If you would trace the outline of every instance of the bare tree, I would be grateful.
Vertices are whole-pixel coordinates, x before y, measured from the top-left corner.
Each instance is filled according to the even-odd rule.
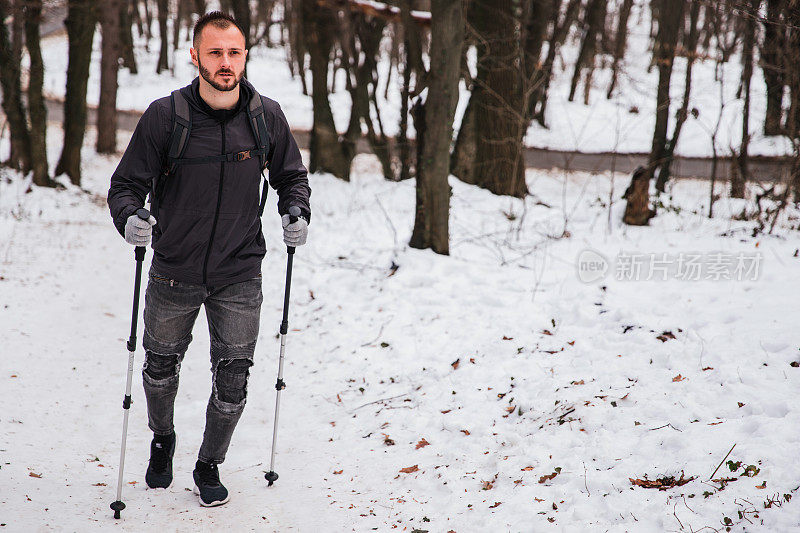
[[[782,101],[785,84],[785,73],[786,63],[784,58],[786,41],[786,12],[788,0],[766,0],[766,17],[763,21],[764,31],[764,38],[760,48],[760,60],[767,91],[767,102],[764,125],[764,135],[776,135],[781,133]]]
[[[169,70],[169,66],[168,57],[169,53],[168,38],[168,31],[167,20],[169,16],[169,0],[157,0],[157,4],[160,41],[160,49],[159,58],[156,69],[156,73],[158,74],[165,70]],[[145,0],[145,6],[147,6],[147,1]]]
[[[121,51],[120,40],[120,0],[103,0],[99,10],[99,17],[101,25],[102,45],[100,91],[97,119],[97,133],[96,152],[101,153],[112,153],[116,152],[117,111],[116,106],[117,98],[119,61]]]
[[[42,6],[42,0],[26,0],[25,11],[25,42],[30,61],[28,87],[28,111],[31,127],[30,133],[31,145],[31,164],[33,172],[33,184],[40,186],[53,186],[54,182],[50,180],[46,146],[47,112],[43,95],[44,66],[42,58],[40,43],[40,29]]]
[[[454,113],[458,100],[458,85],[464,25],[461,0],[431,0],[431,27],[430,68],[428,78],[428,91],[424,103],[418,107],[422,119],[417,121],[419,160],[417,176],[415,221],[410,246],[416,248],[429,248],[440,254],[449,255],[449,204],[450,188],[448,183],[449,167],[449,157]]]
[[[66,23],[68,38],[68,62],[64,109],[64,138],[62,152],[55,171],[56,175],[67,174],[73,184],[80,185],[81,179],[81,149],[85,133],[87,116],[86,96],[92,50],[92,44],[96,23],[94,3],[88,0],[69,0]]]
[[[122,66],[128,69],[131,74],[137,74],[138,72],[134,51],[132,29],[133,24],[132,17],[133,10],[136,9],[136,0],[122,0],[119,5],[120,21],[120,36],[121,56],[123,61]]]
[[[698,32],[698,25],[700,6],[699,2],[691,2],[689,13],[689,26],[688,33],[684,37],[684,47],[683,51],[687,61],[684,82],[684,92],[681,106],[678,110],[672,136],[667,143],[662,164],[658,171],[658,178],[656,182],[656,190],[664,193],[666,184],[670,177],[671,165],[674,160],[674,154],[680,135],[683,126],[688,117],[690,96],[691,94],[693,66],[697,56]]]
[[[13,168],[22,170],[26,173],[31,167],[31,147],[30,134],[25,118],[25,112],[23,104],[20,76],[20,56],[14,49],[14,37],[8,33],[8,26],[4,23],[0,23],[0,88],[2,88],[2,107],[7,119],[9,126],[11,150],[9,159],[6,164]],[[16,20],[22,20],[20,6],[7,0],[0,0],[0,21],[4,21],[13,13]]]
[[[589,0],[584,17],[584,33],[580,50],[573,72],[568,100],[573,101],[575,92],[582,72],[584,73],[584,80],[585,92],[584,103],[588,105],[589,96],[594,68],[595,57],[604,32],[604,26],[607,9],[607,0]]]
[[[620,6],[614,44],[614,50],[613,59],[611,67],[611,81],[607,93],[607,99],[610,99],[616,86],[620,65],[624,58],[626,48],[628,31],[627,27],[630,14],[633,4],[633,0],[623,0],[622,5]]]
[[[630,225],[646,225],[655,214],[649,203],[649,185],[655,170],[664,161],[670,102],[669,89],[678,35],[678,29],[683,19],[684,2],[660,1],[659,10],[658,29],[654,49],[654,59],[659,71],[659,80],[657,92],[657,100],[656,119],[651,150],[647,166],[640,175],[634,174],[630,185],[624,195],[627,201],[623,221]]]
[[[750,115],[751,93],[750,89],[753,70],[754,50],[756,38],[756,21],[762,0],[747,0],[744,10],[744,31],[742,57],[743,66],[741,80],[741,85],[744,99],[742,121],[742,137],[739,154],[736,158],[737,171],[732,172],[730,195],[734,198],[744,198],[746,181],[749,177],[748,166],[748,150],[750,138],[749,123]]]

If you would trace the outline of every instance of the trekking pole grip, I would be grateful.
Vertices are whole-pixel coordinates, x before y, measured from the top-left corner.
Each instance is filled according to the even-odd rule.
[[[143,261],[146,249],[146,247],[142,246],[136,246],[135,249],[135,261],[139,262]],[[150,213],[146,208],[141,208],[136,211],[136,215],[141,219],[147,221],[150,217]]]

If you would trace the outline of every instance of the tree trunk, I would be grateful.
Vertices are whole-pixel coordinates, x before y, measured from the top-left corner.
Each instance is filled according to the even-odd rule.
[[[97,116],[97,133],[96,152],[111,154],[116,152],[117,115],[116,102],[117,98],[119,59],[121,50],[119,18],[121,0],[104,0],[99,11],[99,16],[101,24],[102,46],[100,92]]]
[[[525,75],[524,95],[526,110],[525,116],[526,128],[531,119],[535,102],[535,95],[544,80],[543,62],[541,56],[543,45],[547,37],[547,27],[553,16],[555,10],[560,4],[560,0],[529,0],[526,18],[524,44],[524,57]]]
[[[237,22],[242,29],[245,37],[245,48],[249,49],[252,41],[251,32],[251,14],[248,0],[233,0],[232,5],[234,16]],[[245,71],[244,76],[247,77],[247,70],[245,66]],[[245,59],[248,61],[249,57]]]
[[[31,161],[33,173],[33,184],[40,186],[53,186],[54,182],[50,179],[49,174],[46,144],[47,112],[43,95],[44,68],[40,45],[40,29],[42,5],[42,0],[27,0],[25,12],[25,24],[26,44],[30,61],[28,92],[28,110],[31,126]]]
[[[750,89],[753,70],[754,51],[756,32],[756,22],[761,0],[749,0],[745,7],[746,11],[742,57],[743,67],[741,79],[744,99],[742,125],[742,138],[740,150],[736,160],[738,171],[732,173],[730,194],[732,198],[744,198],[745,194],[746,182],[749,176],[748,165],[748,151],[750,136],[749,126],[750,110]]]
[[[69,0],[68,5],[68,13],[65,23],[68,35],[68,62],[64,112],[64,139],[62,152],[55,171],[56,175],[67,174],[73,184],[80,185],[81,177],[81,150],[85,133],[87,115],[86,96],[92,50],[92,45],[96,22],[93,2],[89,0]]]
[[[568,98],[569,101],[573,101],[575,92],[583,69],[585,69],[586,98],[584,103],[588,105],[588,97],[599,39],[603,35],[605,17],[607,10],[607,0],[589,0],[586,10],[584,22],[585,30],[578,58],[575,65]]]
[[[336,20],[335,12],[330,9],[317,5],[315,0],[302,0],[302,16],[304,47],[309,53],[312,76],[312,89],[313,123],[310,144],[310,160],[309,171],[314,172],[318,171],[329,172],[342,180],[349,181],[351,163],[355,153],[355,144],[345,139],[340,141],[328,98],[328,75],[330,56],[333,49]]]
[[[692,83],[693,65],[697,57],[696,53],[698,38],[698,24],[700,4],[696,2],[690,4],[690,25],[688,33],[685,37],[684,43],[687,60],[683,98],[681,106],[676,114],[676,121],[672,136],[667,145],[664,155],[664,160],[659,169],[656,190],[664,193],[666,184],[670,176],[671,166],[674,159],[674,154],[680,135],[683,126],[688,117],[688,109]]]
[[[120,3],[120,26],[121,56],[123,60],[122,66],[128,69],[131,74],[137,74],[138,70],[134,52],[132,30],[133,22],[132,24],[131,10],[136,8],[135,0],[122,0]]]
[[[630,225],[646,225],[655,213],[649,206],[649,184],[655,170],[664,160],[670,101],[669,88],[678,34],[678,28],[683,18],[684,1],[670,2],[660,2],[658,28],[654,50],[654,61],[659,70],[659,82],[657,92],[656,122],[648,164],[639,177],[635,173],[625,196],[627,200],[623,221]]]
[[[431,26],[430,67],[426,100],[423,108],[424,120],[419,150],[419,164],[416,183],[417,197],[414,228],[409,246],[422,249],[430,248],[437,254],[449,255],[449,207],[450,187],[448,183],[449,156],[452,133],[453,118],[459,95],[458,86],[464,23],[461,0],[431,0]]]
[[[546,127],[545,116],[550,83],[553,77],[553,68],[558,50],[567,38],[569,31],[577,17],[581,4],[580,0],[569,0],[565,12],[563,19],[558,24],[558,16],[559,10],[555,10],[555,15],[553,23],[553,33],[549,43],[547,55],[542,70],[542,74],[543,82],[537,90],[533,98],[534,100],[532,105],[535,106],[534,117],[543,127]]]
[[[157,64],[156,73],[159,74],[165,70],[169,70],[169,66],[168,57],[169,53],[168,46],[168,32],[167,21],[169,14],[169,0],[157,0],[159,30],[160,38],[160,50],[159,59]]]
[[[526,124],[526,107],[523,95],[522,80],[513,58],[520,58],[519,23],[515,14],[513,0],[499,0],[491,5],[477,2],[470,6],[470,21],[479,38],[477,75],[469,105],[474,106],[475,128],[481,135],[475,135],[476,147],[472,176],[466,175],[464,180],[469,182],[473,180],[477,185],[499,195],[509,195],[521,198],[528,194],[524,176],[524,166],[521,141]]]
[[[785,32],[783,28],[785,21],[786,0],[766,0],[766,21],[764,21],[764,37],[760,52],[762,70],[766,86],[767,100],[764,127],[764,135],[779,135],[781,132],[782,100],[785,83],[785,62],[784,58]]]
[[[626,48],[628,31],[627,27],[630,14],[633,4],[633,0],[624,0],[620,8],[614,44],[614,55],[611,67],[611,81],[607,93],[607,99],[611,98],[616,85],[620,64],[624,59]]]
[[[0,88],[2,88],[2,107],[7,119],[9,126],[11,151],[7,163],[10,167],[27,172],[31,167],[31,144],[30,135],[25,118],[25,112],[22,100],[22,94],[20,78],[20,65],[19,58],[14,52],[13,40],[5,23],[0,23]],[[6,0],[0,0],[0,21],[5,21],[11,13],[12,8],[16,15],[20,14],[19,7]]]

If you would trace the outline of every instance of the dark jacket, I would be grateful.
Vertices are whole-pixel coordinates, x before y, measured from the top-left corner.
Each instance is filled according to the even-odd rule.
[[[153,270],[175,280],[210,285],[228,284],[257,277],[266,248],[258,214],[261,176],[259,158],[253,157],[243,161],[219,162],[179,165],[167,179],[159,200],[157,223],[153,232]],[[144,113],[112,178],[108,196],[108,203],[115,226],[123,236],[127,218],[143,206],[154,179],[158,179],[165,164],[165,156],[173,122],[170,96],[154,101]],[[181,90],[191,107],[191,131],[183,157],[191,158],[256,149],[256,141],[248,121],[247,106],[254,89],[242,78],[238,107],[229,111],[214,111],[199,96],[199,82],[197,78]],[[310,221],[310,188],[298,148],[279,103],[262,96],[267,127],[270,134],[270,151],[268,156],[269,184],[278,192],[278,214],[286,214],[290,206],[297,205],[306,219]]]

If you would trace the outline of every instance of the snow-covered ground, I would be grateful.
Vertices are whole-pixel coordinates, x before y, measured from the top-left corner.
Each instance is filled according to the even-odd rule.
[[[657,69],[647,70],[652,56],[649,47],[649,11],[638,5],[631,16],[628,47],[615,94],[610,100],[605,98],[611,75],[606,57],[603,61],[605,68],[596,69],[588,106],[583,104],[583,86],[579,84],[574,103],[567,100],[573,67],[580,44],[575,36],[560,50],[548,105],[547,128],[532,123],[524,141],[529,146],[551,149],[586,152],[648,153],[650,149],[655,121]],[[738,150],[741,141],[743,100],[735,96],[741,75],[741,60],[735,55],[722,68],[722,88],[715,75],[716,62],[713,58],[699,58],[694,67],[690,107],[700,111],[696,119],[692,114],[684,125],[676,151],[679,155],[703,157],[712,154],[711,137],[722,110],[716,148],[720,156],[731,156],[731,147]],[[177,87],[187,84],[196,76],[196,69],[190,62],[189,43],[183,40],[169,59],[174,71],[154,74],[158,56],[158,41],[155,37],[148,52],[139,38],[136,54],[140,74],[134,77],[125,69],[120,70],[118,104],[119,109],[144,110],[152,100],[167,95]],[[303,95],[301,80],[291,76],[285,49],[260,47],[251,49],[247,77],[261,93],[279,101],[292,128],[309,130],[312,125],[312,98]],[[750,155],[784,155],[793,153],[791,143],[786,137],[762,136],[766,102],[766,88],[761,70],[756,61],[753,75],[750,118],[751,143],[749,150]],[[62,34],[45,39],[41,45],[46,66],[44,91],[52,96],[64,97],[67,63],[67,38]],[[388,136],[398,132],[401,77],[392,72],[387,100],[383,98],[389,72],[388,58],[380,63],[379,100],[382,124]],[[337,70],[336,93],[330,96],[331,106],[338,129],[345,132],[349,120],[350,100],[342,70]],[[686,60],[677,58],[671,84],[672,107],[671,122],[682,100]],[[99,97],[100,37],[96,34],[87,99],[95,106]],[[462,83],[456,123],[460,124],[470,93]],[[272,27],[274,40],[278,40],[278,25]],[[474,69],[475,53],[469,55]]]
[[[210,387],[207,330],[202,312],[183,366],[176,414],[178,441],[173,487],[149,491],[143,481],[150,439],[141,384],[141,346],[136,357],[122,520],[115,521],[108,506],[115,498],[134,266],[133,253],[112,225],[103,200],[117,157],[94,156],[91,129],[84,150],[84,189],[25,191],[21,177],[3,170],[0,181],[0,531],[215,531],[223,527],[232,531],[607,531],[614,532],[721,531],[726,516],[738,531],[791,532],[800,527],[800,430],[800,346],[795,325],[798,291],[798,210],[782,214],[772,235],[752,236],[755,223],[731,218],[746,205],[722,198],[711,220],[704,216],[708,183],[679,181],[650,227],[620,226],[622,177],[616,176],[609,224],[610,175],[528,172],[528,185],[535,196],[522,200],[497,197],[452,178],[451,257],[408,248],[414,209],[414,184],[385,182],[374,157],[357,156],[351,184],[323,175],[311,176],[314,216],[308,244],[296,254],[276,469],[281,478],[269,489],[262,475],[269,467],[285,257],[274,207],[264,216],[267,242],[261,334],[246,409],[221,472],[233,498],[222,508],[202,509],[189,490]],[[635,486],[631,480],[685,475],[690,483],[663,491]],[[708,478],[735,443],[735,447],[713,479],[736,478],[723,489]],[[584,281],[606,266],[605,278]]]

